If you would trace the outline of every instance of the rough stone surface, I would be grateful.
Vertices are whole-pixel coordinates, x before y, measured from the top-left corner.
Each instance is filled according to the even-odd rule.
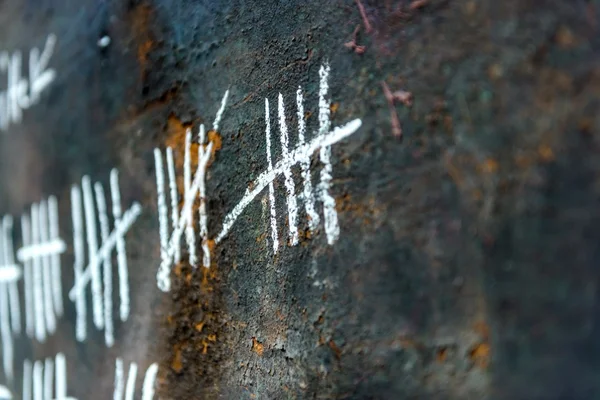
[[[109,1],[38,2],[9,0],[0,3],[0,36],[3,50],[41,46],[48,32],[57,33],[58,47],[51,61],[59,76],[39,105],[26,112],[25,121],[0,137],[0,211],[18,216],[31,203],[52,193],[59,196],[62,232],[70,247],[63,259],[64,287],[72,286],[69,189],[84,173],[107,184],[110,168],[120,168],[124,204],[140,200],[145,212],[128,237],[133,317],[117,327],[117,346],[107,351],[99,331],[84,344],[74,344],[74,305],[69,302],[57,335],[43,346],[18,339],[17,372],[24,357],[42,358],[63,350],[69,359],[69,393],[77,398],[104,399],[112,395],[115,356],[139,363],[142,372],[154,361],[160,362],[158,396],[164,399],[592,399],[600,396],[598,274],[598,204],[600,73],[599,1],[595,0],[494,0],[360,1],[373,31],[367,33],[356,1]],[[211,124],[225,90],[230,89],[230,100],[217,135],[221,142],[208,171],[209,232],[213,237],[251,182],[265,169],[264,98],[270,99],[274,160],[282,154],[276,133],[276,100],[280,92],[287,103],[292,146],[296,143],[295,93],[298,85],[304,86],[309,137],[317,129],[319,68],[325,61],[331,65],[332,121],[337,126],[359,117],[364,123],[356,134],[332,147],[333,189],[341,227],[340,241],[329,247],[324,232],[302,236],[299,246],[282,245],[273,256],[266,189],[243,213],[229,237],[215,247],[210,271],[181,264],[173,270],[173,289],[168,295],[157,290],[155,277],[160,259],[153,148],[171,146],[182,156],[185,127]],[[382,84],[413,93],[413,105],[395,104],[403,136],[395,137]],[[284,179],[275,180],[280,239],[287,236]],[[358,25],[357,44],[365,47],[363,55],[346,47]],[[96,44],[105,34],[112,40],[105,49]],[[314,182],[320,168],[317,156],[313,158]],[[306,217],[300,213],[301,229],[306,231]]]

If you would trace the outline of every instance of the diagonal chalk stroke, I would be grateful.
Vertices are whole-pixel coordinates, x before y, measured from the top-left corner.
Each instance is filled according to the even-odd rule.
[[[287,169],[303,160],[309,159],[311,155],[320,148],[330,146],[350,136],[358,130],[362,124],[361,119],[356,119],[340,127],[336,127],[332,131],[318,135],[306,144],[300,145],[290,153],[288,158],[280,160],[272,169],[262,173],[254,180],[250,186],[253,189],[247,189],[243,197],[229,214],[225,218],[221,231],[215,239],[216,243],[220,243],[229,233],[237,219],[245,209],[263,189],[269,185],[277,176],[281,174]]]
[[[71,300],[74,300],[78,291],[85,287],[89,282],[92,276],[93,267],[98,267],[106,257],[110,257],[111,252],[113,251],[120,237],[124,236],[142,212],[142,208],[140,204],[135,201],[132,206],[123,214],[123,218],[119,222],[97,252],[98,256],[88,263],[87,267],[81,276],[79,282],[77,282],[69,292],[69,296]]]

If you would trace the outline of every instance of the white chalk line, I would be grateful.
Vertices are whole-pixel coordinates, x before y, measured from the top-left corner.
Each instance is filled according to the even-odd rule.
[[[122,218],[112,231],[108,238],[103,244],[97,252],[99,256],[95,258],[93,262],[89,262],[78,283],[75,284],[69,293],[69,297],[74,301],[77,292],[87,285],[92,277],[93,267],[98,267],[106,257],[110,257],[111,253],[114,249],[119,238],[125,235],[142,212],[142,208],[140,204],[135,201],[130,208],[124,213]]]
[[[320,220],[319,215],[315,209],[315,202],[312,184],[310,166],[310,158],[300,160],[301,174],[303,181],[303,193],[301,194],[305,205],[305,209],[309,219],[308,223],[310,232],[314,232],[319,224]],[[300,86],[297,91],[296,102],[297,100],[298,137],[298,145],[301,146],[305,144],[306,123],[304,114],[303,93]]]
[[[32,364],[29,360],[25,360],[23,366],[23,381],[22,400],[77,400],[76,398],[67,396],[67,378],[66,359],[63,353],[58,353],[54,359],[47,357],[44,361],[38,360]]]
[[[0,131],[6,131],[11,123],[18,124],[22,122],[23,116],[23,110],[27,109],[34,105],[39,101],[41,93],[53,82],[56,76],[56,71],[52,69],[47,69],[51,57],[56,43],[56,35],[50,34],[47,39],[44,49],[41,55],[38,48],[31,49],[29,55],[29,77],[28,79],[21,76],[22,65],[23,61],[22,53],[19,49],[10,54],[5,51],[0,52],[0,73],[7,73],[7,89],[0,92]]]
[[[287,168],[291,167],[302,160],[306,159],[319,148],[330,146],[350,136],[358,130],[362,124],[361,119],[355,119],[340,127],[336,127],[331,131],[327,133],[318,135],[306,144],[297,147],[292,151],[287,159],[283,159],[278,162],[271,171],[268,170],[259,175],[250,186],[253,189],[247,189],[243,197],[229,214],[225,218],[222,229],[214,241],[218,244],[227,236],[236,220],[257,195]]]
[[[297,245],[298,241],[297,212],[297,201],[295,191],[295,186],[292,175],[291,167],[284,169],[283,173],[285,178],[285,183],[287,194],[288,217],[290,242],[292,246]],[[289,141],[287,124],[285,120],[286,118],[282,93],[279,93],[278,110],[279,119],[280,137],[282,152],[282,158],[285,158],[289,157],[289,151],[288,147]]]
[[[0,385],[0,399],[5,399],[9,400],[13,398],[12,394],[8,388],[9,387],[3,386],[5,385]]]
[[[320,181],[319,186],[320,197],[323,204],[324,224],[328,244],[333,244],[339,237],[340,230],[337,213],[335,206],[335,200],[329,192],[331,186],[332,176],[331,149],[327,146],[323,146],[320,150],[320,159],[323,166],[320,172]],[[321,66],[319,72],[320,78],[319,101],[319,131],[324,132],[329,131],[331,123],[330,120],[330,103],[326,98],[329,89],[328,84],[330,69],[329,64]]]
[[[273,180],[269,181],[269,194],[270,216],[273,249],[274,253],[277,253],[278,247],[278,235],[277,228],[276,211]],[[271,139],[270,116],[269,101],[265,98],[265,111],[266,133],[266,140],[267,168],[267,172],[272,172],[273,170],[271,150]],[[216,242],[220,242],[218,236]]]
[[[213,143],[212,141],[206,145],[206,134],[204,125],[201,123],[199,134],[198,167],[198,174],[200,174],[200,184],[199,188],[200,204],[199,208],[200,236],[202,241],[203,261],[202,260],[203,267],[208,268],[210,267],[211,259],[208,234],[208,220],[206,194],[206,171],[213,147]],[[218,120],[216,120],[214,124],[218,125]],[[223,101],[222,108],[224,108],[224,103]]]
[[[192,208],[198,193],[200,197],[199,218],[200,226],[201,246],[203,254],[202,263],[205,268],[210,268],[210,249],[208,235],[208,230],[206,192],[206,170],[212,150],[213,143],[205,144],[206,136],[203,125],[201,125],[199,135],[198,165],[192,182],[191,163],[191,131],[187,129],[184,153],[184,193],[183,198],[184,204],[179,214],[178,209],[179,201],[177,191],[173,151],[169,146],[166,150],[166,157],[171,203],[171,215],[172,231],[169,235],[169,220],[165,189],[165,169],[161,150],[157,148],[154,149],[157,191],[161,261],[157,274],[157,286],[161,291],[168,292],[171,284],[170,273],[172,265],[180,261],[181,255],[180,247],[181,237],[185,231],[190,263],[193,267],[197,265],[193,212]],[[229,95],[228,89],[222,99],[221,104],[213,124],[213,129],[217,130],[223,115]]]
[[[95,200],[100,227],[101,245],[98,249],[94,197],[91,192],[91,183],[88,176],[82,177],[83,199],[83,209],[85,213],[89,254],[88,266],[84,270],[84,237],[81,192],[78,186],[72,186],[71,191],[73,229],[75,256],[74,264],[75,282],[69,293],[69,298],[76,303],[76,338],[81,342],[87,338],[85,295],[85,288],[91,279],[93,308],[94,312],[100,314],[99,321],[94,317],[94,325],[99,329],[103,329],[107,347],[112,347],[114,343],[113,290],[112,280],[113,274],[112,253],[116,248],[119,280],[119,297],[120,301],[119,314],[121,321],[127,320],[130,312],[129,278],[126,254],[125,235],[142,212],[142,206],[136,202],[123,213],[121,207],[121,200],[117,169],[112,169],[110,175],[110,187],[114,225],[111,232],[105,192],[101,183],[95,183],[94,188]],[[93,284],[97,281],[97,287]]]
[[[115,365],[115,379],[113,395],[113,400],[133,400],[135,393],[135,384],[137,376],[138,367],[135,362],[131,362],[127,378],[126,386],[124,380],[124,373],[123,360],[117,357]],[[142,391],[142,400],[152,400],[155,393],[155,382],[158,370],[158,363],[153,363],[146,371],[145,377],[143,382]]]

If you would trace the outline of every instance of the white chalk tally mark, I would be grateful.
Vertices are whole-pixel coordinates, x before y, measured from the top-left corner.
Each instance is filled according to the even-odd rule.
[[[60,256],[66,249],[66,243],[59,237],[58,214],[58,206],[56,198],[52,196],[48,199],[32,205],[30,215],[25,215],[21,218],[23,247],[18,250],[17,255],[18,260],[24,264],[24,275],[26,322],[26,331],[29,337],[34,338],[40,342],[44,342],[47,336],[56,332],[57,318],[63,316],[63,309],[61,275]]]
[[[298,128],[298,144],[293,150],[289,149],[289,131],[286,121],[285,106],[282,94],[278,95],[278,120],[282,158],[274,166],[271,151],[271,121],[269,101],[265,98],[265,126],[267,169],[252,182],[240,201],[225,218],[220,231],[214,240],[217,245],[229,234],[233,225],[249,204],[268,186],[268,193],[272,242],[274,254],[278,251],[279,243],[275,198],[274,181],[279,175],[283,175],[285,181],[290,245],[297,245],[299,241],[298,220],[298,199],[302,200],[307,214],[309,231],[314,232],[320,223],[320,217],[314,206],[317,198],[323,205],[324,226],[328,244],[333,244],[339,237],[340,230],[334,199],[330,193],[332,179],[331,146],[355,133],[363,123],[358,118],[340,127],[331,128],[330,102],[328,98],[330,66],[326,64],[319,69],[320,82],[319,97],[319,128],[312,140],[307,142],[302,88],[297,88],[296,97]],[[180,240],[185,229],[190,264],[196,266],[195,239],[193,225],[192,208],[199,190],[200,194],[200,226],[203,254],[203,266],[210,267],[210,255],[207,222],[205,184],[206,167],[212,143],[205,145],[204,126],[201,125],[198,169],[192,182],[189,150],[191,143],[191,131],[187,132],[184,163],[184,200],[180,215],[178,211],[178,198],[173,153],[172,148],[167,148],[166,157],[171,203],[171,222],[172,230],[170,234],[163,156],[159,149],[154,150],[157,184],[161,261],[157,276],[157,286],[166,293],[171,288],[170,274],[172,266],[181,260]],[[314,189],[311,179],[310,158],[318,150],[323,167],[320,173],[320,181]],[[292,168],[299,163],[304,188],[300,195],[296,195],[296,186],[293,179]],[[214,124],[216,130],[224,110],[228,94],[226,92]]]
[[[11,391],[6,386],[2,385],[0,385],[0,399],[5,400],[12,400],[13,397]]]
[[[161,262],[157,275],[157,282],[159,289],[166,292],[170,290],[170,274],[172,266],[181,261],[181,240],[184,230],[188,251],[189,263],[193,266],[197,266],[196,241],[193,213],[193,206],[198,196],[200,198],[199,215],[201,246],[203,255],[201,264],[206,268],[210,268],[210,253],[207,222],[206,181],[206,171],[214,145],[213,142],[206,143],[206,134],[204,125],[201,125],[199,130],[198,165],[192,182],[191,163],[191,148],[192,134],[189,128],[186,133],[184,156],[184,195],[181,213],[179,213],[179,202],[175,171],[173,151],[170,147],[166,149],[166,158],[169,184],[171,215],[171,230],[169,226],[168,207],[166,199],[165,176],[162,152],[158,148],[154,149],[157,188]],[[223,115],[230,91],[226,91],[213,124],[213,130],[217,130]]]
[[[222,228],[214,241],[218,244],[228,235],[234,223],[244,210],[265,187],[269,187],[273,249],[276,253],[278,248],[277,228],[273,182],[280,174],[284,175],[286,187],[290,245],[298,244],[297,203],[294,184],[291,175],[291,168],[299,163],[305,188],[302,196],[309,221],[309,229],[315,230],[320,220],[314,206],[315,200],[311,181],[310,158],[314,152],[320,149],[320,160],[323,165],[318,186],[318,198],[323,203],[324,225],[328,244],[332,244],[339,238],[339,227],[337,213],[335,207],[335,200],[330,193],[332,173],[330,146],[355,133],[363,122],[358,118],[342,126],[331,129],[330,112],[330,103],[327,97],[329,88],[328,83],[330,68],[327,64],[320,67],[319,113],[319,129],[315,137],[307,143],[305,138],[306,128],[304,117],[303,97],[301,88],[297,92],[296,97],[298,112],[298,144],[292,152],[288,148],[288,132],[285,120],[284,102],[281,93],[279,97],[279,124],[282,149],[282,159],[273,166],[271,159],[270,121],[269,102],[265,100],[266,139],[267,145],[267,170],[258,176],[250,185],[242,199],[225,218]]]
[[[7,75],[7,89],[0,92],[0,131],[6,131],[10,124],[19,124],[23,117],[23,110],[27,109],[39,102],[41,93],[54,81],[56,74],[55,69],[47,68],[56,44],[56,35],[50,34],[47,39],[42,53],[38,48],[33,48],[29,54],[29,75],[28,79],[21,76],[23,58],[20,50],[15,51],[11,54],[5,51],[0,52],[0,73]]]
[[[125,380],[123,362],[122,358],[117,358],[115,365],[115,379],[113,396],[113,400],[133,400],[135,392],[135,385],[138,367],[134,361],[130,364],[126,385]],[[146,371],[145,377],[143,382],[142,391],[142,400],[151,400],[154,398],[156,377],[158,372],[158,363],[153,363]]]
[[[110,174],[110,188],[114,226],[111,232],[110,228],[105,193],[102,185],[97,182],[93,188],[89,176],[83,176],[81,188],[75,185],[71,189],[71,198],[74,246],[74,267],[75,279],[74,286],[69,293],[69,298],[76,303],[76,336],[78,341],[83,342],[87,336],[85,290],[91,280],[93,321],[97,329],[104,330],[106,347],[112,347],[114,343],[114,324],[112,312],[113,304],[112,272],[113,274],[112,254],[115,249],[117,254],[117,267],[119,282],[119,315],[121,321],[127,321],[130,310],[129,277],[126,253],[125,236],[141,213],[143,208],[135,201],[130,208],[122,213],[120,192],[117,169],[113,169]],[[87,238],[88,256],[88,263],[85,269],[85,249],[84,238]],[[98,243],[97,220],[100,226],[100,247]],[[85,235],[84,232],[84,214],[85,218]]]
[[[32,364],[29,360],[24,360],[23,373],[23,383],[22,400],[77,400],[76,398],[67,396],[67,370],[66,359],[63,353],[58,353],[53,360],[52,358],[47,358],[43,361],[39,359]]]
[[[3,367],[6,376],[9,382],[13,380],[13,360],[14,356],[13,339],[13,335],[19,334],[21,329],[20,321],[21,317],[18,288],[17,283],[21,276],[21,268],[15,264],[12,237],[13,218],[9,216],[4,216],[0,222],[0,331],[2,347]]]

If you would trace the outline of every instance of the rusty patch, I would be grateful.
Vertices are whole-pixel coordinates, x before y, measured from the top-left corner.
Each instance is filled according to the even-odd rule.
[[[130,23],[135,40],[137,44],[137,58],[140,68],[141,78],[143,82],[147,76],[149,60],[149,55],[154,46],[154,42],[151,34],[152,18],[153,10],[148,4],[139,4],[130,12]]]
[[[488,343],[480,343],[472,348],[469,353],[469,357],[474,364],[478,367],[484,369],[488,367],[490,359],[490,355],[491,349]]]
[[[252,351],[259,355],[260,356],[262,356],[264,351],[264,345],[258,341],[255,337],[252,337]]]

